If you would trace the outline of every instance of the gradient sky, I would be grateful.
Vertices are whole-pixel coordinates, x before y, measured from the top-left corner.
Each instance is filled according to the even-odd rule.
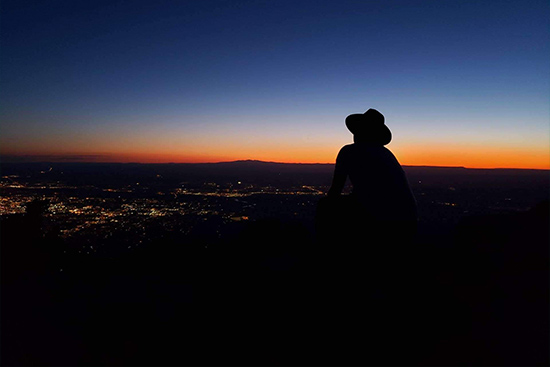
[[[402,164],[479,167],[550,168],[550,4],[547,0],[487,1],[448,0],[310,1],[291,0],[249,1],[168,1],[156,0],[104,1],[2,0],[0,11],[0,153],[3,159],[144,162],[211,162],[244,159],[255,159],[284,162],[333,162],[340,147],[353,139],[344,123],[345,116],[375,108],[383,113],[394,137],[389,146]]]

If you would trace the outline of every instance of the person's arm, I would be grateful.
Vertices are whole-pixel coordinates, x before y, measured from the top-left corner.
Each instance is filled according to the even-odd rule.
[[[345,160],[343,157],[343,148],[339,153],[336,162],[335,167],[334,174],[331,187],[328,192],[328,196],[340,195],[344,187],[347,177],[347,171],[344,164]]]

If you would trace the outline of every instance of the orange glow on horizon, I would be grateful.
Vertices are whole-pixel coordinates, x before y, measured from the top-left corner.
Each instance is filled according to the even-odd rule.
[[[133,130],[108,133],[99,130],[89,135],[71,132],[64,135],[38,136],[32,139],[6,140],[0,147],[0,156],[13,156],[19,160],[109,162],[162,163],[209,163],[251,159],[256,160],[286,163],[334,163],[341,146],[352,143],[352,135],[344,131],[332,134],[316,134],[309,131],[287,131],[282,127],[268,132],[232,130],[228,128],[208,134],[157,129],[152,127],[147,130]],[[460,166],[470,168],[499,168],[550,169],[550,148],[545,135],[541,133],[534,139],[493,139],[465,138],[460,136],[401,138],[397,137],[387,146],[395,155],[402,165],[421,166]]]
[[[351,143],[349,137],[334,137],[334,141],[280,140],[240,139],[235,140],[216,137],[216,139],[195,139],[166,141],[151,138],[145,141],[122,140],[115,143],[104,141],[103,145],[94,141],[85,142],[74,140],[69,144],[60,144],[54,147],[50,144],[22,144],[0,147],[0,162],[21,162],[25,161],[44,162],[169,163],[211,163],[241,160],[254,160],[285,163],[322,164],[333,164],[340,148],[344,145]],[[497,168],[550,170],[550,145],[512,145],[504,146],[489,142],[446,142],[420,141],[402,144],[397,141],[389,144],[387,148],[394,153],[400,163],[405,166],[437,166],[493,169]]]
[[[118,152],[79,152],[75,153],[67,152],[60,153],[54,152],[33,152],[29,154],[2,152],[3,156],[17,157],[31,161],[63,161],[139,163],[210,163],[252,159],[256,160],[285,163],[334,163],[339,147],[321,148],[286,146],[275,147],[271,146],[257,151],[246,149],[239,150],[229,149],[225,150],[220,148],[209,150],[174,151],[170,152],[159,149],[154,151]],[[550,149],[519,149],[488,147],[454,146],[431,146],[429,150],[421,146],[394,146],[390,144],[389,148],[396,156],[402,165],[417,166],[462,166],[468,168],[507,168],[530,169],[550,169]]]
[[[550,169],[550,148],[528,148],[481,146],[457,145],[441,145],[437,146],[433,146],[428,150],[422,147],[414,146],[399,147],[393,150],[402,165],[445,166],[460,166],[468,168],[505,168],[528,169]]]

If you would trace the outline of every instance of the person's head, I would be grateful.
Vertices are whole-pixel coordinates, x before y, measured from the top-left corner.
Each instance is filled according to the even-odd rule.
[[[368,142],[374,144],[386,145],[391,141],[392,137],[391,131],[389,129],[385,124],[385,118],[380,112],[374,109],[369,109],[363,114],[352,114],[346,117],[345,123],[347,127],[354,136],[355,141]]]

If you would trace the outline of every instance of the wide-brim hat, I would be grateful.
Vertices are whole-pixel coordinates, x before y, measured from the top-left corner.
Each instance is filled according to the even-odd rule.
[[[352,114],[346,117],[345,123],[348,129],[357,137],[364,141],[368,141],[377,144],[386,145],[391,141],[392,137],[391,131],[389,129],[385,124],[385,118],[381,113],[374,109],[369,109],[363,114]]]

